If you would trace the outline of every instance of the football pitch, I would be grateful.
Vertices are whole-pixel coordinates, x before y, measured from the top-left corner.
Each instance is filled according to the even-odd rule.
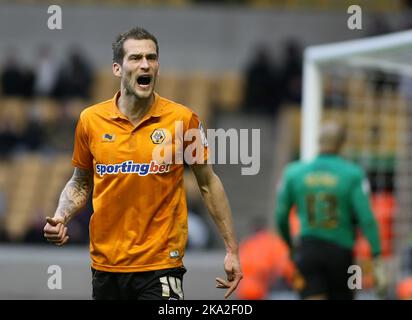
[[[70,246],[59,248],[51,246],[16,245],[1,245],[0,250],[0,299],[42,299],[79,299],[84,300],[91,299],[91,276],[88,247],[84,246]],[[224,251],[211,251],[203,252],[197,251],[195,252],[187,252],[184,261],[187,271],[183,283],[186,299],[200,300],[205,299],[223,299],[224,291],[215,288],[215,276],[224,277],[223,267]],[[56,283],[55,279],[57,271],[61,273],[61,288],[50,289],[49,284],[53,288]]]

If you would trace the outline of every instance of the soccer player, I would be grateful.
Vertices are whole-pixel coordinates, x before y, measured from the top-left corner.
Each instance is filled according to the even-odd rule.
[[[369,185],[364,172],[360,167],[345,160],[338,155],[340,149],[344,141],[345,135],[344,128],[335,122],[326,122],[321,129],[319,142],[320,154],[313,160],[309,162],[298,162],[290,164],[286,168],[278,190],[275,217],[279,232],[291,249],[293,259],[298,270],[296,284],[299,284],[297,289],[301,298],[306,299],[354,299],[353,291],[348,286],[348,267],[354,264],[353,257],[353,249],[356,233],[356,228],[358,224],[369,242],[374,260],[375,279],[379,290],[385,290],[385,280],[383,276],[381,263],[379,258],[381,249],[377,225],[369,204]],[[292,244],[288,220],[290,209],[296,205],[300,226],[300,233],[296,245]]]
[[[181,157],[191,165],[206,205],[224,240],[226,251],[223,265],[228,279],[216,278],[218,288],[226,289],[225,298],[229,297],[236,288],[242,276],[238,253],[238,245],[234,232],[230,207],[221,181],[207,162],[207,144],[201,124],[196,114],[188,108],[159,96],[154,90],[159,70],[159,49],[157,39],[145,29],[133,28],[117,37],[113,45],[113,74],[120,78],[120,91],[111,99],[87,108],[81,113],[76,130],[73,157],[74,173],[62,192],[54,217],[48,217],[43,232],[47,240],[59,246],[64,245],[69,239],[66,225],[85,204],[93,185],[93,212],[90,223],[90,247],[93,295],[93,299],[183,299],[182,280],[186,270],[182,263],[188,234],[186,201],[183,184],[184,165]],[[173,151],[173,158],[168,158],[169,151]]]

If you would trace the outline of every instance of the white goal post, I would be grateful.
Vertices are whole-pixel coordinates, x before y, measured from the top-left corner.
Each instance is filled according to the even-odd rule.
[[[405,75],[412,76],[412,31],[404,31],[385,35],[366,38],[323,45],[311,46],[305,49],[304,56],[302,116],[301,145],[301,160],[308,160],[314,157],[317,152],[317,141],[322,112],[322,103],[323,99],[322,90],[322,79],[321,68],[325,65],[333,63],[345,64],[349,66],[363,68],[372,68],[401,75]]]
[[[304,53],[303,95],[301,121],[300,158],[304,161],[312,159],[318,153],[318,138],[321,121],[331,118],[345,123],[347,129],[347,140],[342,155],[362,165],[370,179],[374,209],[380,218],[387,217],[381,225],[382,247],[389,257],[387,266],[393,272],[388,272],[391,276],[390,283],[395,284],[405,276],[412,276],[412,101],[412,30],[354,40],[308,47]]]

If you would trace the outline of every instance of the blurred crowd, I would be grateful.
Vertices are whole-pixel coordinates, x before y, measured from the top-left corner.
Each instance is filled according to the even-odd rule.
[[[276,115],[281,105],[290,104],[300,105],[301,99],[302,73],[302,49],[300,43],[296,40],[290,39],[285,42],[281,58],[275,62],[269,49],[263,45],[258,46],[257,50],[248,65],[244,73],[245,83],[243,104],[244,110],[248,113],[259,113]]]
[[[40,97],[48,97],[62,100],[74,98],[81,98],[86,99],[90,98],[90,90],[92,85],[93,75],[93,70],[88,60],[82,52],[80,48],[73,46],[68,52],[66,57],[63,57],[60,62],[53,56],[51,47],[44,45],[38,48],[35,62],[33,61],[32,66],[22,65],[19,59],[19,53],[14,49],[10,49],[3,62],[1,73],[1,87],[3,96],[18,96],[27,98]]]
[[[48,142],[55,137],[57,127],[61,133],[67,126],[70,130],[74,123],[68,124],[71,120],[66,109],[74,100],[79,99],[87,101],[90,97],[93,80],[93,69],[85,56],[79,48],[73,47],[60,62],[53,56],[51,48],[45,45],[39,48],[34,60],[31,65],[22,64],[18,51],[10,48],[3,60],[0,74],[1,96],[3,100],[10,98],[17,99],[27,104],[35,104],[41,101],[53,101],[61,106],[58,123],[52,123],[46,127],[36,112],[36,108],[29,108],[28,122],[23,131],[17,129],[6,119],[0,120],[0,157],[6,157],[15,150],[23,149],[32,151],[44,149],[53,144]],[[59,146],[64,149],[68,141]]]
[[[34,55],[36,59],[30,64],[22,63],[19,52],[11,47],[1,60],[0,77],[0,95],[1,99],[17,98],[28,104],[44,103],[42,101],[52,101],[59,105],[59,120],[55,129],[55,122],[44,125],[33,107],[29,107],[29,113],[28,122],[23,131],[17,129],[6,119],[0,120],[0,157],[4,158],[17,150],[35,150],[51,149],[67,151],[70,146],[71,137],[67,136],[63,145],[57,145],[50,140],[56,140],[56,128],[61,133],[65,128],[70,132],[75,124],[69,115],[74,102],[81,103],[88,105],[91,101],[95,77],[95,71],[86,56],[79,47],[73,46],[61,60],[54,57],[52,47],[43,44]],[[241,103],[237,110],[249,113],[258,113],[276,115],[281,105],[289,103],[299,105],[301,97],[302,67],[302,50],[300,44],[294,40],[288,40],[285,44],[282,57],[279,61],[274,62],[272,53],[268,47],[262,44],[253,51],[253,55],[243,71],[243,84]]]

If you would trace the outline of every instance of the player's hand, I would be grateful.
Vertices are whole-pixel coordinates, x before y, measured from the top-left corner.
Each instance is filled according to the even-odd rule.
[[[372,263],[374,279],[375,287],[377,293],[379,297],[383,298],[386,295],[388,286],[388,281],[385,270],[383,260],[380,258],[374,258]]]
[[[49,242],[53,243],[58,246],[62,246],[63,245],[67,242],[69,238],[67,235],[67,228],[65,225],[65,218],[56,216],[52,218],[50,217],[46,217],[47,222],[43,230],[44,232],[44,236]]]
[[[222,289],[228,289],[225,294],[223,298],[227,299],[237,287],[240,281],[243,277],[242,270],[241,272],[240,262],[238,254],[231,253],[227,253],[224,260],[224,268],[227,275],[227,280],[219,278],[215,278],[217,282],[216,287]]]

